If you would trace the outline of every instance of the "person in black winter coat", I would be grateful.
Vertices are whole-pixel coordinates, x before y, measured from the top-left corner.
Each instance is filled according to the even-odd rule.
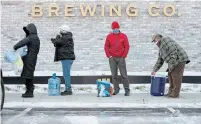
[[[54,61],[61,61],[62,65],[63,72],[63,76],[65,80],[65,91],[60,93],[62,94],[60,95],[72,95],[71,82],[70,72],[72,64],[73,64],[73,60],[75,60],[74,48],[73,35],[69,30],[70,30],[70,27],[67,25],[63,25],[60,29],[60,35],[57,35],[56,38],[52,38],[51,40],[54,45],[56,49],[55,50],[55,54]]]
[[[20,41],[16,44],[13,46],[14,50],[18,50],[17,49],[22,47],[26,45],[28,49],[27,55],[22,57],[23,62],[24,64],[23,69],[21,74],[21,78],[25,79],[26,91],[23,95],[22,93],[22,97],[26,98],[29,97],[33,97],[34,86],[33,81],[35,68],[37,61],[37,56],[39,52],[40,46],[40,40],[37,34],[37,29],[36,27],[32,22],[25,27],[23,27],[24,32],[26,33],[26,37]]]

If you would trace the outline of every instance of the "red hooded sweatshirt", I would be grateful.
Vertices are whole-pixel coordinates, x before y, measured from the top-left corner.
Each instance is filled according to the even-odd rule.
[[[106,55],[109,59],[110,56],[115,57],[121,57],[126,58],[129,50],[129,44],[127,36],[123,33],[121,33],[121,32],[117,34],[111,33],[107,36],[105,44],[105,48],[104,46]],[[112,29],[115,29],[120,28],[119,23],[115,21],[112,24]]]

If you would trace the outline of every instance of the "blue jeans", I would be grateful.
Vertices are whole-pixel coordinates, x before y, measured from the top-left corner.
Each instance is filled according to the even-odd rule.
[[[71,86],[71,79],[70,72],[73,61],[74,60],[61,60],[63,72],[63,76],[65,80],[65,87],[66,91],[72,91]]]

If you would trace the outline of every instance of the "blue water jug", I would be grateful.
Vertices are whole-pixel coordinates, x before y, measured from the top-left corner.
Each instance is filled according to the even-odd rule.
[[[17,51],[19,52],[20,56],[24,56],[27,55],[28,50],[27,46],[26,46],[19,48]]]
[[[5,53],[4,57],[5,61],[10,62],[8,63],[13,63],[17,61],[18,59],[18,54],[14,51],[9,51]]]
[[[97,87],[98,91],[98,97],[110,97],[111,96],[110,92],[110,88],[111,86],[110,82],[106,81],[102,81],[96,80]]]
[[[156,96],[163,96],[164,94],[166,81],[167,77],[166,76],[154,75],[156,76],[151,76],[151,93],[150,91],[151,95]]]
[[[54,73],[51,78],[48,79],[48,95],[51,96],[59,96],[60,94],[60,85],[61,81],[60,78],[56,77],[56,73]]]

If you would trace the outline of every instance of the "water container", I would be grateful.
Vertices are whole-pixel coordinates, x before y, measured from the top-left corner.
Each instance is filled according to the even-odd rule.
[[[23,65],[24,65],[20,55],[19,56],[19,52],[17,55],[18,57],[17,61],[13,64],[14,68],[14,71],[16,75],[20,75],[21,74],[23,69]]]
[[[4,56],[5,61],[10,63],[14,63],[19,60],[19,55],[20,57],[23,56],[27,55],[27,50],[28,52],[27,46],[25,46],[20,48],[16,51],[12,50],[14,51],[7,51]]]
[[[8,51],[10,52],[6,52],[4,58],[6,62],[11,63],[12,63],[13,69],[14,69],[14,73],[17,75],[20,75],[23,69],[23,62],[20,55],[18,51]]]
[[[17,61],[18,60],[18,56],[16,52],[14,51],[9,51],[5,53],[4,58],[6,62],[13,63]]]
[[[60,78],[56,77],[56,73],[54,73],[51,78],[48,79],[48,95],[51,96],[60,96],[60,85],[61,81]]]
[[[27,55],[28,50],[27,46],[26,46],[19,48],[17,51],[19,52],[20,56],[24,56]]]
[[[162,75],[154,75],[156,76],[151,76],[151,93],[150,91],[151,95],[156,96],[163,96],[164,94],[166,81],[167,77]]]
[[[113,88],[111,83],[107,81],[103,81],[97,80],[96,81],[98,92],[98,97],[108,97],[112,96],[113,92]]]

